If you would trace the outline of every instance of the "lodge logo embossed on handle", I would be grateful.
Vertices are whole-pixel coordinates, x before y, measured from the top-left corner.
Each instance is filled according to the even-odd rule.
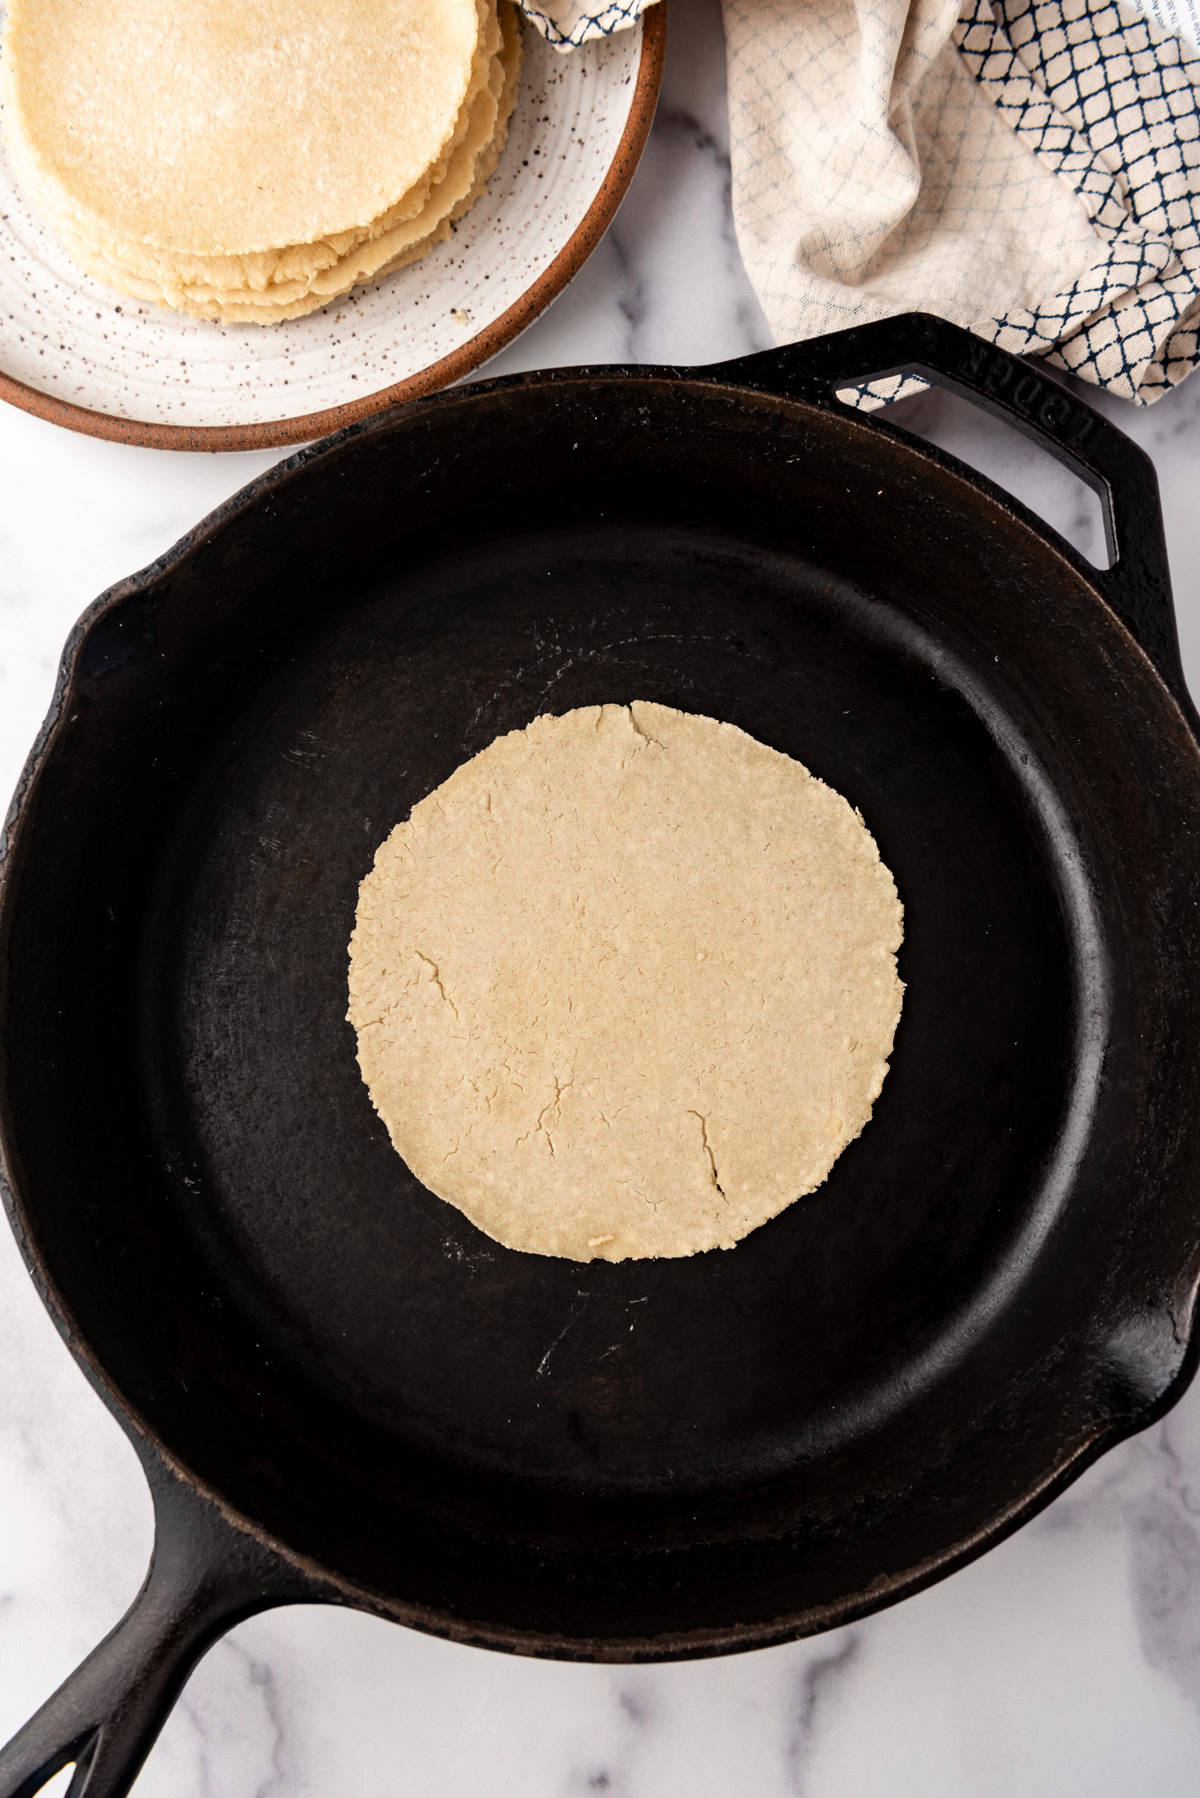
[[[1065,446],[1082,446],[1094,430],[1096,415],[1060,390],[1048,390],[1046,377],[1014,360],[1008,353],[978,338],[972,338],[959,365],[962,377],[982,395],[1018,409],[1030,421]]]

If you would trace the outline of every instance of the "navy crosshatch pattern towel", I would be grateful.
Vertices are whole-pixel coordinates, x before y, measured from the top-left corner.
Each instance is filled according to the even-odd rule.
[[[1145,18],[1106,0],[1033,5],[976,0],[956,25],[955,42],[972,75],[1013,129],[1077,196],[1088,216],[1096,242],[1096,257],[1077,281],[993,322],[995,340],[1013,351],[1053,349],[1053,359],[1096,384],[1148,403],[1184,377],[1200,357],[1200,57]]]
[[[599,6],[584,0],[547,0],[540,6],[533,0],[518,0],[523,12],[550,43],[562,50],[568,50],[595,38],[609,36],[634,24],[651,0],[612,0],[611,4]]]
[[[728,44],[734,215],[744,260],[777,339],[795,339],[916,308],[939,313],[1016,353],[1037,352],[1099,386],[1145,404],[1179,382],[1200,360],[1200,58],[1185,34],[1200,31],[1196,0],[1145,0],[1146,14],[1112,0],[723,0]],[[562,49],[627,26],[648,0],[619,0],[600,10],[586,0],[528,0],[527,16]]]

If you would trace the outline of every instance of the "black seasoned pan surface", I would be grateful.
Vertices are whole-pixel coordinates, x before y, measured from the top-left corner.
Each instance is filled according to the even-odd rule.
[[[825,1626],[907,1592],[995,1540],[1103,1447],[1168,1403],[1186,1376],[1198,1245],[1200,776],[1153,517],[1125,537],[1118,504],[1115,569],[1101,577],[975,478],[832,401],[834,378],[914,360],[894,334],[867,333],[713,372],[613,371],[526,378],[445,395],[339,439],[256,484],[159,565],[99,602],[70,649],[55,716],[30,765],[11,837],[3,899],[3,1142],[15,1221],[32,1266],[80,1356],[157,1471],[288,1573],[279,1594],[320,1593],[464,1639],[535,1652],[629,1658],[742,1648]],[[870,1124],[819,1189],[737,1246],[685,1260],[584,1265],[505,1251],[419,1185],[392,1149],[360,1080],[346,1010],[346,952],[359,884],[387,832],[463,760],[539,714],[635,698],[722,718],[801,761],[860,808],[905,902],[905,1002],[890,1073]],[[1130,449],[1113,432],[1035,377],[1038,418],[1087,470]],[[924,326],[912,342],[996,402],[1008,358],[965,364],[961,335]]]

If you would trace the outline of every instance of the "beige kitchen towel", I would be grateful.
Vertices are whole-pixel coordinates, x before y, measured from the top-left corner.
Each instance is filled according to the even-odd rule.
[[[1086,379],[1144,403],[1181,381],[1200,357],[1200,58],[1181,38],[1110,0],[724,0],[729,71],[734,214],[743,257],[777,339],[796,339],[913,309],[936,312],[1015,352],[1040,352]],[[1175,9],[1190,0],[1149,0]]]

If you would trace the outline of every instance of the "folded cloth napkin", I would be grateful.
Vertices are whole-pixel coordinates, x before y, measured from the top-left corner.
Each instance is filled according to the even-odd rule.
[[[611,0],[607,5],[597,5],[594,0],[544,0],[538,5],[535,0],[518,0],[521,10],[555,48],[566,51],[594,38],[611,35],[634,24],[652,0]]]
[[[1084,378],[1143,403],[1157,398],[1200,360],[1200,59],[1174,35],[1111,0],[798,0],[724,0],[729,55],[734,211],[743,255],[774,332],[792,339],[914,308],[936,312],[1015,352],[1041,352]]]
[[[1144,0],[1155,21],[1113,0],[725,0],[735,221],[746,266],[777,339],[791,340],[916,308],[938,313],[1017,353],[1038,352],[1098,385],[1145,403],[1179,382],[1200,359],[1200,57],[1176,32],[1200,33],[1195,0]],[[602,29],[599,19],[640,11],[638,0],[588,16],[571,0],[542,0],[574,42]]]

